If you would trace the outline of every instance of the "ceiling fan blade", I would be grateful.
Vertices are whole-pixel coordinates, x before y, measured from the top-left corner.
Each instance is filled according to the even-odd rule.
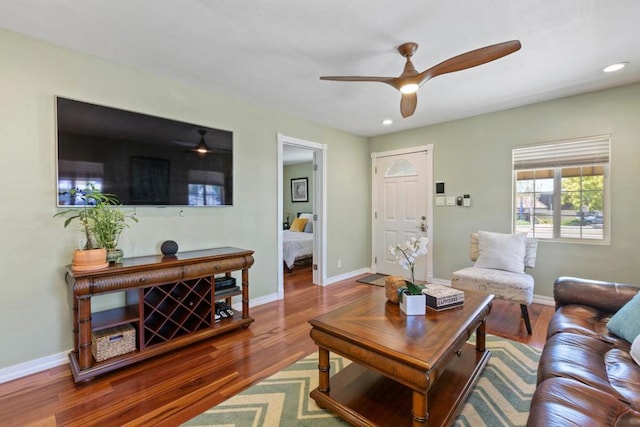
[[[467,69],[490,62],[510,54],[520,49],[522,44],[517,39],[484,47],[464,53],[444,61],[419,74],[418,76],[421,83],[431,78],[444,74]]]
[[[351,81],[376,82],[380,82],[387,83],[390,81],[395,79],[395,77],[378,77],[356,76],[321,76],[320,78],[321,80],[342,81]]]
[[[403,93],[402,95],[400,108],[402,117],[405,118],[410,116],[414,114],[417,104],[417,92],[411,93]]]

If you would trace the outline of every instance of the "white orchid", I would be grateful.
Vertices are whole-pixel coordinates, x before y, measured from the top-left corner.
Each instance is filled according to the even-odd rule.
[[[411,270],[411,282],[405,281],[408,289],[411,294],[421,294],[421,289],[415,284],[414,269],[416,258],[422,255],[426,255],[428,252],[428,238],[423,236],[417,239],[413,237],[408,241],[403,244],[389,247],[390,254],[396,259],[400,266],[407,270]]]

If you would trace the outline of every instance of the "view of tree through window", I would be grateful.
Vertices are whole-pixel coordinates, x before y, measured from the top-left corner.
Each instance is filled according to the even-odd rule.
[[[561,237],[603,239],[603,223],[604,179],[602,167],[585,167],[563,169],[561,184],[562,218]]]

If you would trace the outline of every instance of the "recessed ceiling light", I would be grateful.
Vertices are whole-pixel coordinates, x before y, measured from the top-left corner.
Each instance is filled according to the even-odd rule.
[[[382,123],[384,126],[388,126],[392,124],[394,122],[390,119],[384,119],[382,122]]]
[[[628,65],[628,62],[618,62],[620,63],[615,63],[605,67],[602,71],[607,73],[612,72],[618,71],[622,69],[627,65]]]

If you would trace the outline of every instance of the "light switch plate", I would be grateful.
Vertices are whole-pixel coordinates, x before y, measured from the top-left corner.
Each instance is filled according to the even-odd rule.
[[[435,205],[438,206],[445,206],[445,196],[436,196],[435,201]]]
[[[455,206],[455,196],[447,196],[446,199],[446,205],[449,206]]]

